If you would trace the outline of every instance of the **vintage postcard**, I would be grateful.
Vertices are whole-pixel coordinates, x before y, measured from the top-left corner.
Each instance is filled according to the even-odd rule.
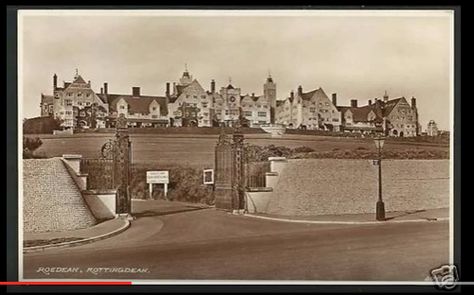
[[[18,10],[19,197],[19,277],[25,281],[124,281],[140,284],[376,284],[380,283],[434,285],[450,289],[458,278],[454,257],[453,223],[454,51],[454,14],[452,10],[273,10],[178,9],[160,10]]]

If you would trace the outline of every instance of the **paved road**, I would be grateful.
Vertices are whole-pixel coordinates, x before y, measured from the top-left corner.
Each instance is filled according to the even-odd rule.
[[[256,219],[234,215],[213,209],[196,210],[192,208],[165,206],[155,202],[135,202],[134,206],[138,216],[128,231],[109,239],[82,246],[28,254],[24,256],[24,278],[145,279],[275,280],[424,280],[430,269],[448,262],[448,222],[431,222],[373,225],[334,225],[296,224]],[[46,274],[38,270],[42,267],[76,267],[79,272]],[[116,267],[141,268],[142,273],[108,273]],[[93,269],[101,267],[109,270]]]

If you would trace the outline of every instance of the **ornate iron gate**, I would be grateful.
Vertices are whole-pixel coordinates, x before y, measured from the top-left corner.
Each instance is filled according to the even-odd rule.
[[[131,199],[129,185],[130,181],[131,151],[131,143],[127,129],[127,121],[122,113],[117,120],[115,138],[108,141],[101,147],[101,158],[97,159],[84,159],[81,163],[81,169],[84,173],[88,173],[88,189],[117,189],[116,206],[116,214],[131,214]]]

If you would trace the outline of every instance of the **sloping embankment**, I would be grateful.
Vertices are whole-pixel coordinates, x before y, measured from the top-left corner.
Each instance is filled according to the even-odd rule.
[[[86,204],[79,190],[72,179],[60,158],[53,158],[51,159],[35,159],[23,160],[23,228],[25,232],[63,231],[84,228],[94,225],[96,221]]]

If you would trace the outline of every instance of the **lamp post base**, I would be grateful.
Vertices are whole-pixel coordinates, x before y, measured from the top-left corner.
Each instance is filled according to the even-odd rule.
[[[376,206],[376,220],[380,221],[384,221],[385,219],[385,210],[383,201],[377,201]]]

